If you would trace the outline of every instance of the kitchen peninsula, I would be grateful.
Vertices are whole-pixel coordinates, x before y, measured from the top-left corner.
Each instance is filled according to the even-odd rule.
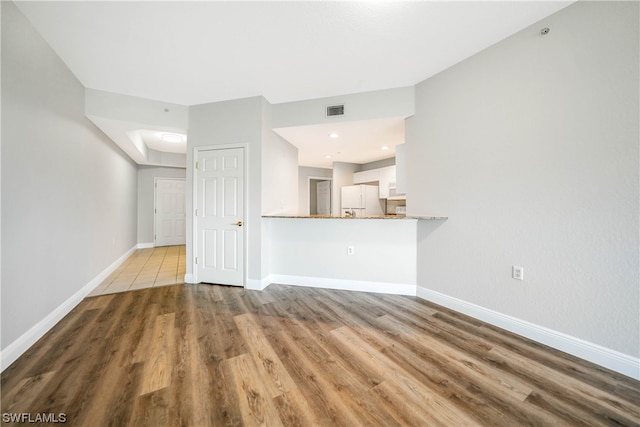
[[[268,282],[284,284],[407,295],[416,295],[417,273],[417,255],[419,223],[429,222],[444,223],[446,217],[424,215],[419,216],[383,215],[367,217],[352,217],[309,215],[276,215],[262,216],[262,224],[265,240],[263,251],[269,259],[270,273]]]
[[[390,215],[375,215],[358,217],[326,215],[263,215],[262,218],[280,218],[303,219],[374,219],[381,219],[404,220],[446,220],[447,217],[420,215]]]

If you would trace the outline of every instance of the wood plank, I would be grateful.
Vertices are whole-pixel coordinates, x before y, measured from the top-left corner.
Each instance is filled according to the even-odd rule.
[[[220,320],[225,316],[217,311],[220,306],[224,301],[224,287],[220,287],[208,285],[192,285],[188,288],[193,291],[193,298],[185,301],[194,303],[193,325],[194,336],[193,338],[197,353],[190,362],[198,365],[200,374],[204,371],[205,375],[195,378],[194,381],[203,381],[201,388],[207,401],[211,402],[210,411],[203,415],[192,415],[196,418],[203,417],[207,422],[202,425],[221,426],[236,426],[241,425],[242,420],[236,397],[229,392],[232,374],[222,362],[230,357],[234,357],[242,353],[239,349],[240,345],[239,340],[228,341],[229,334],[225,332],[224,324]]]
[[[572,377],[598,388],[605,390],[610,389],[614,390],[620,397],[629,402],[640,402],[640,387],[627,377],[604,368],[599,368],[590,363],[544,345],[527,340],[517,335],[490,325],[485,324],[477,330],[477,336],[492,342],[499,346],[515,352],[525,357],[530,357],[534,358],[544,365],[555,370],[570,372]]]
[[[193,330],[194,325],[187,325],[184,334],[185,339],[177,341],[174,371],[170,389],[171,395],[170,400],[172,407],[170,413],[172,424],[181,424],[189,426],[202,426],[209,425],[209,414],[214,412],[213,407],[216,403],[209,399],[209,382],[202,379],[210,377],[206,366],[200,355],[198,342],[195,338],[196,334]]]
[[[389,328],[394,328],[407,336],[418,345],[437,353],[439,357],[443,357],[447,360],[447,364],[451,365],[461,372],[461,376],[471,379],[472,381],[481,383],[487,387],[496,388],[496,393],[505,396],[510,396],[515,400],[523,402],[532,391],[531,386],[516,378],[511,377],[498,369],[496,369],[469,355],[443,343],[437,340],[431,339],[407,329],[403,324],[392,317],[386,315],[379,318],[379,324],[384,325]]]
[[[313,416],[320,421],[318,425],[353,426],[363,424],[363,419],[368,421],[368,425],[376,425],[358,404],[356,394],[350,392],[349,383],[345,381],[345,376],[338,376],[330,364],[324,363],[317,364],[314,360],[323,360],[321,355],[314,354],[307,349],[303,349],[296,345],[296,341],[287,333],[281,333],[276,336],[269,337],[278,345],[277,349],[282,353],[280,358],[292,377],[300,387],[303,395],[313,412]]]
[[[85,339],[91,332],[85,327],[99,315],[99,310],[85,310],[82,303],[72,311],[62,321],[57,324],[32,346],[20,357],[2,372],[1,383],[2,390],[10,390],[25,378],[35,377],[55,370],[62,365],[60,361],[65,355],[69,348],[78,338]],[[51,346],[52,342],[59,343],[55,346]]]
[[[458,424],[471,425],[476,421],[469,417],[464,412],[453,406],[444,398],[414,379],[409,374],[379,351],[361,338],[347,326],[333,330],[332,334],[339,338],[340,342],[351,349],[354,357],[358,357],[361,362],[377,367],[384,372],[383,383],[389,383],[389,386],[401,394],[403,398],[413,402],[417,410],[422,411],[422,415],[434,424],[438,419],[442,424],[451,425]]]
[[[224,362],[229,368],[232,374],[232,383],[228,385],[233,388],[238,398],[238,403],[242,419],[244,424],[250,426],[283,426],[281,419],[279,418],[278,411],[269,395],[268,391],[262,382],[260,373],[257,370],[253,358],[246,354],[243,354],[229,359]]]
[[[160,390],[169,386],[173,367],[173,351],[175,312],[157,316],[151,341],[152,345],[149,349],[149,354],[146,361],[140,393],[142,395]]]
[[[582,403],[591,408],[598,414],[621,425],[627,425],[640,424],[640,407],[636,404],[619,399],[608,392],[589,385],[561,372],[551,369],[536,361],[526,358],[507,349],[496,347],[490,351],[491,355],[501,358],[503,362],[513,366],[536,382],[549,384],[549,388],[566,388],[564,399],[571,399],[574,394],[576,403]],[[583,402],[577,402],[578,398]]]
[[[170,422],[169,413],[169,397],[168,399],[169,390],[165,388],[159,389],[137,397],[134,404],[131,416],[123,425],[140,426],[160,426],[177,425]]]
[[[311,409],[305,400],[300,398],[301,394],[299,389],[292,379],[276,353],[267,339],[261,332],[261,326],[252,313],[248,313],[234,317],[240,333],[247,344],[249,353],[255,362],[261,378],[269,395],[277,404],[277,408],[287,425],[315,425],[319,422],[313,417]]]
[[[68,421],[71,425],[86,426],[119,426],[130,425],[131,416],[133,412],[138,393],[137,392],[141,380],[144,367],[140,362],[121,367],[112,366],[104,372],[95,386],[96,393],[92,393],[93,399],[87,399],[84,404],[75,406],[72,410],[68,407],[61,411],[67,413]],[[78,386],[79,391],[82,391],[82,386]]]
[[[71,359],[71,361],[82,360],[86,363],[79,363],[71,376],[79,381],[84,377],[84,382],[67,382],[75,385],[73,398],[64,404],[69,421],[81,425],[103,425],[114,416],[107,402],[116,402],[120,399],[129,397],[132,401],[137,392],[143,364],[130,362],[127,358],[132,352],[135,345],[140,323],[145,317],[143,308],[150,298],[147,292],[120,294],[112,298],[111,303],[98,318],[94,326],[94,335],[90,341],[79,343],[83,345],[84,357]],[[127,405],[116,412],[118,417],[125,417],[131,412],[131,406]],[[127,346],[120,345],[122,342],[134,344]],[[111,318],[104,314],[117,314]],[[94,408],[90,411],[85,411],[88,407]]]
[[[2,412],[65,412],[70,425],[104,426],[147,425],[224,426],[285,425],[315,426],[514,425],[640,425],[640,382],[417,298],[273,285],[261,292],[239,288],[201,284],[169,286],[87,298],[2,374]],[[154,250],[139,251],[135,261],[141,266],[127,265],[120,274],[149,263]]]
[[[9,388],[9,392],[2,394],[2,400],[3,412],[20,413],[27,411],[34,407],[34,400],[47,386],[56,373],[55,371],[51,371],[31,377],[25,378],[13,387]]]
[[[384,354],[397,361],[416,377],[425,376],[424,384],[457,402],[457,406],[482,423],[486,423],[498,416],[505,422],[527,425],[543,425],[557,422],[557,420],[543,412],[539,413],[523,403],[532,390],[532,386],[516,377],[510,376],[496,369],[481,358],[471,357],[466,353],[458,351],[455,346],[448,346],[446,340],[433,339],[412,332],[390,316],[383,316],[380,320],[381,325],[403,331],[399,336],[400,346],[384,350]],[[410,351],[405,351],[401,346],[405,346]],[[409,362],[405,366],[403,362]]]

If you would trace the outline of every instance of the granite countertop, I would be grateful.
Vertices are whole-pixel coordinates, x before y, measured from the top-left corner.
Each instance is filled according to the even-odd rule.
[[[379,215],[356,217],[335,216],[329,215],[279,215],[276,214],[272,215],[263,215],[262,218],[278,218],[301,219],[340,219],[347,220],[370,219],[399,220],[442,220],[447,219],[447,217],[424,215]]]

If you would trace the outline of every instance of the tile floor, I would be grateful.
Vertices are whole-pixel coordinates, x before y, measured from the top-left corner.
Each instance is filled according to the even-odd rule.
[[[95,289],[91,292],[90,296],[102,295],[146,288],[170,285],[184,282],[184,277],[186,269],[185,256],[186,246],[171,246],[142,249],[137,250]]]

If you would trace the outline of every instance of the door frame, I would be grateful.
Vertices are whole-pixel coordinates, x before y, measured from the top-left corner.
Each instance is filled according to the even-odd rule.
[[[154,199],[153,206],[154,210],[153,221],[153,232],[154,236],[153,243],[153,247],[156,247],[157,235],[156,223],[157,209],[157,186],[158,180],[168,180],[181,181],[185,182],[185,190],[186,188],[186,178],[161,177],[154,176]],[[185,237],[186,239],[186,215],[185,211]],[[186,212],[186,199],[185,201],[185,210]],[[185,192],[185,198],[186,196],[186,190]]]
[[[248,189],[249,187],[249,170],[248,166],[249,162],[249,147],[247,143],[233,143],[231,144],[223,144],[194,147],[193,155],[192,194],[192,210],[191,214],[192,220],[192,255],[190,260],[193,277],[193,283],[200,283],[198,276],[198,269],[195,261],[198,256],[199,245],[198,232],[198,222],[196,214],[196,208],[198,200],[198,184],[196,163],[199,161],[201,151],[222,150],[243,148],[244,173],[243,181],[243,210],[242,214],[244,219],[243,226],[245,229],[243,235],[243,250],[241,255],[243,264],[242,273],[242,287],[246,288],[248,273],[248,240],[251,222],[248,217],[249,205]]]
[[[306,210],[310,212],[311,195],[310,188],[312,180],[327,181],[331,181],[331,191],[330,208],[330,212],[332,212],[333,206],[333,177],[310,176],[307,176],[307,189],[306,206]]]

